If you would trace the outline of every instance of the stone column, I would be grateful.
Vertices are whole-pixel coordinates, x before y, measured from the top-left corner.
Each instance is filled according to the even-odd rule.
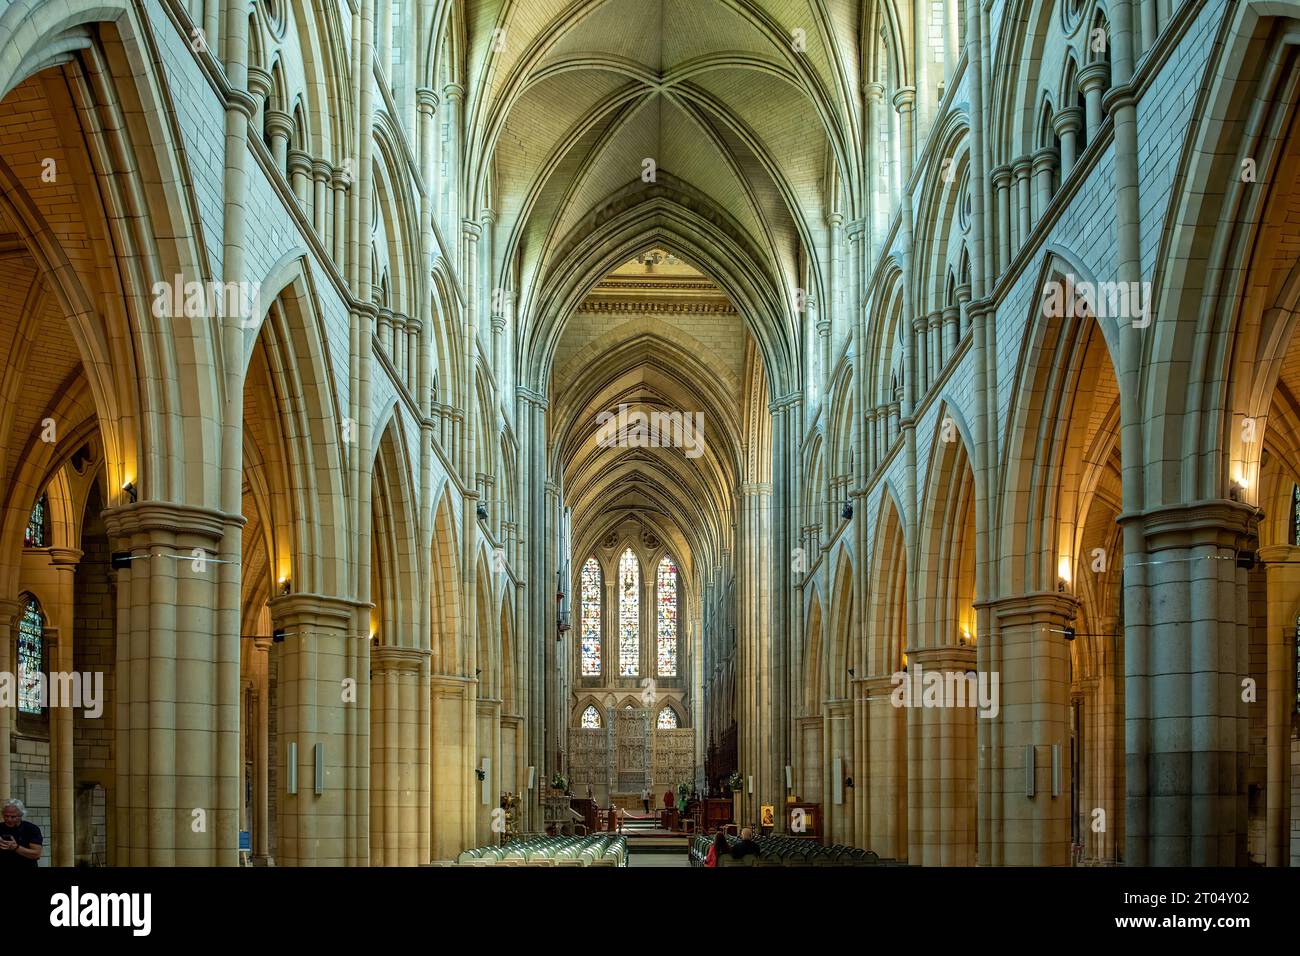
[[[964,338],[971,329],[971,322],[967,307],[971,299],[971,286],[969,281],[956,286],[955,293],[959,316],[959,338]]]
[[[320,159],[312,161],[311,172],[313,183],[311,209],[313,226],[322,244],[328,251],[330,247],[327,238],[327,224],[329,220],[328,186],[333,170],[329,163]]]
[[[1063,183],[1069,176],[1077,160],[1077,135],[1083,124],[1083,115],[1078,107],[1071,107],[1060,110],[1053,118],[1053,128],[1060,140],[1060,178]]]
[[[887,445],[890,447],[900,434],[900,402],[896,400],[889,404],[888,409],[888,426]]]
[[[770,761],[773,713],[770,618],[772,598],[769,560],[772,535],[772,486],[767,483],[747,483],[741,486],[736,575],[737,602],[740,615],[737,630],[736,716],[738,727],[738,768],[743,776],[753,776],[757,786],[763,778],[762,767]],[[747,792],[744,797],[752,803],[752,797]],[[746,809],[746,819],[753,815]]]
[[[1012,165],[1012,172],[1014,179],[1014,196],[1015,210],[1013,214],[1015,236],[1013,242],[1017,250],[1027,242],[1032,228],[1031,203],[1031,188],[1030,179],[1032,168],[1032,160],[1027,156],[1021,156]]]
[[[975,668],[975,650],[969,646],[943,646],[909,650],[908,659],[911,700],[907,707],[907,789],[908,863],[930,866],[975,866],[976,859],[976,710],[969,706],[924,706],[926,674],[941,676],[945,684],[966,680],[964,675]],[[943,702],[942,693],[935,699]]]
[[[265,112],[268,98],[272,85],[272,79],[269,73],[259,67],[248,67],[247,72],[247,84],[248,92],[254,97],[254,107],[250,122],[258,138],[261,138],[265,122]]]
[[[346,252],[348,240],[347,196],[351,181],[351,175],[348,168],[335,168],[330,182],[333,192],[333,212],[331,230],[331,236],[334,261],[341,274],[345,276],[348,274]]]
[[[988,637],[1000,646],[1000,671],[988,675],[998,683],[998,714],[984,719],[992,721],[996,771],[990,782],[991,846],[981,849],[981,861],[993,865],[1064,866],[1070,862],[1070,647],[1064,631],[1074,617],[1078,602],[1072,595],[1053,591],[1002,598],[984,605],[990,609],[994,633]]]
[[[1247,706],[1241,699],[1241,678],[1248,673],[1247,571],[1236,564],[1237,551],[1253,549],[1256,510],[1238,502],[1212,500],[1155,509],[1120,519],[1126,527],[1125,577],[1137,579],[1125,588],[1126,836],[1125,863],[1133,866],[1243,866],[1246,859],[1246,764],[1249,753]],[[1128,528],[1141,532],[1144,551],[1133,548]]]
[[[914,347],[915,363],[915,399],[918,403],[928,392],[931,379],[931,373],[928,360],[927,337],[927,325],[924,316],[915,316],[911,322],[915,343]]]
[[[955,303],[946,307],[942,313],[942,335],[944,346],[944,364],[955,354],[961,337],[960,322],[960,306]]]
[[[930,373],[929,379],[931,384],[937,381],[945,363],[944,338],[941,326],[943,321],[943,313],[938,310],[929,314],[927,321],[926,341],[928,346]]]
[[[50,708],[51,798],[52,823],[55,835],[51,865],[70,868],[75,862],[75,837],[74,714],[75,708],[64,702],[64,706]],[[80,549],[51,548],[50,563],[59,573],[58,592],[62,606],[71,609],[74,604],[74,584],[75,572],[83,553]],[[70,611],[63,619],[49,650],[50,670],[64,674],[74,673],[74,648],[73,617]]]
[[[907,190],[912,171],[915,152],[915,147],[913,139],[914,111],[916,92],[913,87],[901,87],[894,93],[893,102],[899,116],[900,140],[900,167],[899,186],[900,192]]]
[[[884,243],[889,221],[889,190],[888,175],[889,163],[887,157],[880,155],[883,148],[880,135],[880,127],[886,107],[884,103],[884,85],[877,83],[868,83],[865,89],[867,100],[867,128],[868,154],[879,158],[870,165],[869,182],[871,190],[870,243],[868,254],[873,260],[879,255]]]
[[[1260,549],[1257,557],[1265,563],[1267,574],[1268,609],[1267,628],[1267,676],[1263,703],[1267,710],[1266,847],[1266,866],[1287,866],[1290,858],[1291,828],[1290,798],[1291,794],[1291,719],[1295,690],[1292,655],[1297,633],[1297,599],[1300,594],[1300,546],[1279,545]]]
[[[382,866],[412,866],[427,862],[420,854],[421,825],[418,814],[428,776],[421,773],[420,738],[418,697],[422,688],[421,676],[427,669],[431,651],[419,648],[378,645],[371,650],[372,710],[372,728],[370,751],[370,864]]]
[[[1086,138],[1088,143],[1093,143],[1103,122],[1102,95],[1110,79],[1110,65],[1103,60],[1086,66],[1079,71],[1077,79],[1079,87],[1085,98],[1086,126]]]
[[[1054,147],[1044,147],[1035,152],[1032,157],[1033,180],[1036,199],[1034,220],[1036,222],[1042,218],[1051,202],[1055,187],[1055,173],[1058,161],[1058,150]]]
[[[369,649],[369,636],[352,633],[357,605],[350,601],[318,595],[293,593],[270,600],[269,606],[276,629],[285,633],[278,647],[278,759],[283,761],[278,802],[279,863],[286,866],[320,865],[324,866],[365,865],[370,860],[353,858],[350,817],[357,817],[368,804],[368,793],[352,784],[358,768],[349,765],[349,755],[357,750],[349,732],[348,708],[369,709],[369,653],[356,660],[355,648]],[[296,769],[296,792],[291,792],[290,776]],[[317,781],[318,747],[323,780]],[[296,744],[296,761],[290,754]]]
[[[392,358],[393,349],[393,335],[394,313],[389,309],[381,307],[378,311],[377,335],[382,350]]]
[[[275,167],[283,175],[287,175],[288,153],[288,146],[294,127],[294,121],[291,115],[279,110],[266,110],[265,123],[271,139],[271,151]]]
[[[270,718],[271,704],[270,689],[271,679],[270,664],[271,638],[261,636],[254,638],[254,653],[257,659],[255,670],[259,677],[259,701],[255,764],[253,834],[255,856],[264,861],[270,861],[270,790],[270,769],[272,757],[270,746]]]
[[[239,750],[239,635],[219,630],[218,576],[214,564],[194,565],[194,549],[209,557],[217,551],[230,518],[216,511],[170,503],[140,502],[109,508],[103,513],[114,552],[128,552],[129,566],[117,572],[117,616],[114,828],[117,866],[234,865],[237,861]]]
[[[997,270],[999,274],[1009,266],[1013,252],[1011,206],[1009,195],[1012,176],[1010,165],[1001,165],[990,171],[995,193],[995,203],[996,229],[998,234],[997,253]]]

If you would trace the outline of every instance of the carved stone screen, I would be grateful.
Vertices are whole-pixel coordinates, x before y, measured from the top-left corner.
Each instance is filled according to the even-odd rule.
[[[654,767],[655,790],[661,792],[665,789],[676,789],[677,784],[685,782],[689,785],[693,783],[695,766],[694,755],[694,732],[690,729],[655,730]]]
[[[648,783],[647,775],[650,738],[650,713],[645,709],[625,707],[615,714],[616,780],[616,791],[622,793],[639,793]]]

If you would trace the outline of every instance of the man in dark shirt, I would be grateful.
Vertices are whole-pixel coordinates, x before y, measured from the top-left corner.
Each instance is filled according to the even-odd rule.
[[[735,859],[740,859],[749,854],[755,854],[759,853],[761,848],[753,839],[753,830],[749,827],[744,827],[741,832],[741,840],[733,846],[731,850],[731,856]]]
[[[0,869],[36,867],[43,848],[43,838],[39,827],[24,820],[25,809],[22,803],[15,799],[9,799],[4,805],[0,821]]]

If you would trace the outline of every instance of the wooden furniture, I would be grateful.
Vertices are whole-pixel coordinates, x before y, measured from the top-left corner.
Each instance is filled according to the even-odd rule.
[[[731,822],[733,817],[733,803],[731,799],[725,798],[710,798],[703,801],[703,818],[702,825],[705,832],[711,833]]]
[[[820,836],[821,816],[821,808],[819,803],[799,802],[792,802],[785,805],[785,830],[787,835],[792,837],[807,838],[815,840]]]
[[[575,798],[571,800],[571,808],[582,817],[585,826],[588,833],[592,833],[598,831],[598,808],[594,800],[582,798]]]

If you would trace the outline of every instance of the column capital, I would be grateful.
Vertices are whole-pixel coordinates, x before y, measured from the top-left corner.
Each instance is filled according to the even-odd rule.
[[[964,282],[957,285],[954,290],[959,306],[969,302],[971,297],[971,284],[968,282]]]
[[[1064,136],[1070,133],[1078,132],[1082,128],[1084,121],[1083,113],[1076,105],[1063,109],[1054,115],[1052,125],[1055,133],[1059,136]]]
[[[1245,539],[1254,535],[1259,517],[1258,509],[1248,504],[1224,499],[1211,499],[1194,502],[1166,505],[1139,512],[1126,512],[1116,518],[1121,525],[1136,523],[1143,529],[1149,551],[1210,545],[1225,549],[1239,549]]]
[[[1086,95],[1094,89],[1099,89],[1109,81],[1110,75],[1110,65],[1107,61],[1101,60],[1087,65],[1079,71],[1076,78],[1080,91]]]
[[[1059,161],[1059,150],[1055,147],[1049,146],[1041,148],[1033,153],[1031,157],[1032,167],[1035,173],[1042,171],[1049,168],[1055,168]]]
[[[372,647],[370,657],[372,669],[378,672],[391,671],[419,673],[425,662],[431,659],[433,653],[428,649],[403,647],[381,644]]]
[[[1300,546],[1287,544],[1283,545],[1272,545],[1257,549],[1257,556],[1265,565],[1272,564],[1288,564],[1292,563],[1300,565]]]
[[[540,410],[545,410],[549,404],[547,396],[543,394],[525,386],[516,386],[516,397],[521,400],[536,407]]]
[[[944,645],[937,647],[907,649],[908,664],[919,665],[924,669],[942,669],[966,671],[976,668],[976,647],[968,645]]]
[[[463,97],[466,89],[463,85],[455,83],[449,83],[443,87],[443,94],[449,103],[453,104],[460,101]]]
[[[268,109],[265,114],[265,121],[268,132],[273,136],[281,134],[287,138],[291,136],[295,126],[293,118],[290,114],[280,110]]]
[[[865,236],[865,232],[867,223],[863,217],[849,221],[845,228],[845,233],[846,237],[849,242],[857,242],[862,240]]]
[[[478,223],[470,219],[462,220],[462,232],[467,241],[477,241],[482,236],[482,226]]]
[[[1017,595],[1004,596],[987,601],[976,602],[972,605],[975,610],[988,608],[997,619],[1000,627],[1013,627],[1045,622],[1064,624],[1074,619],[1081,600],[1072,594],[1055,591],[1036,591]]]
[[[892,101],[895,108],[899,113],[909,112],[913,110],[915,103],[916,95],[915,88],[910,86],[906,86],[898,89],[893,96]]]
[[[1108,113],[1113,114],[1116,110],[1136,104],[1137,92],[1131,84],[1120,84],[1109,88],[1103,93],[1102,102],[1103,109]]]
[[[885,85],[877,82],[872,82],[865,85],[865,93],[869,101],[879,102],[883,101],[886,90]]]
[[[233,525],[243,526],[247,520],[241,515],[231,515],[212,509],[175,503],[145,501],[108,508],[102,513],[110,539],[137,537],[170,539],[174,541],[179,536],[190,535],[216,542],[222,539],[226,527]]]
[[[311,156],[307,152],[296,149],[289,149],[287,156],[289,173],[295,173],[300,172],[306,175],[310,175],[313,170],[313,161]]]
[[[990,172],[992,182],[995,188],[1007,188],[1010,184],[1012,176],[1011,166],[1008,164],[1003,164],[993,168]]]
[[[50,564],[55,567],[74,570],[79,563],[84,553],[81,549],[61,548],[49,548]]]
[[[427,87],[419,87],[416,91],[416,102],[418,111],[427,115],[433,115],[436,111],[439,101],[439,97],[437,93],[433,88]]]
[[[247,71],[247,90],[255,96],[266,97],[272,88],[272,78],[269,72],[257,66],[248,66]]]
[[[228,91],[226,102],[227,108],[234,108],[243,113],[246,119],[251,120],[256,113],[259,105],[254,95],[245,90],[232,88]]]
[[[338,167],[333,169],[330,181],[332,187],[337,190],[347,191],[350,187],[353,177],[344,167]]]
[[[769,482],[746,482],[741,485],[740,490],[742,496],[770,496],[772,492],[772,484]]]
[[[349,631],[357,610],[373,608],[372,604],[363,604],[350,599],[311,593],[292,593],[271,598],[267,605],[273,620],[278,626],[290,630],[296,628],[311,629],[320,628],[332,631]]]
[[[1011,167],[1012,174],[1017,179],[1025,179],[1029,177],[1032,171],[1032,160],[1029,154],[1020,156],[1012,162]]]
[[[326,160],[317,158],[312,160],[311,169],[312,177],[314,181],[322,183],[328,183],[333,173],[333,166]]]

